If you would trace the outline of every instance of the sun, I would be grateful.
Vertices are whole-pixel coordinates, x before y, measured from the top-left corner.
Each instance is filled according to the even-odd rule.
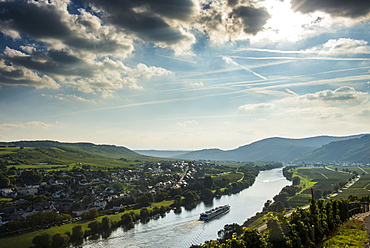
[[[279,1],[277,0],[268,0],[260,3],[269,13],[271,17],[264,26],[264,30],[255,38],[262,39],[268,39],[274,41],[284,40],[293,42],[302,39],[302,35],[308,30],[303,30],[314,23],[316,17],[312,15],[304,15],[298,12],[294,12],[291,8],[290,0]]]

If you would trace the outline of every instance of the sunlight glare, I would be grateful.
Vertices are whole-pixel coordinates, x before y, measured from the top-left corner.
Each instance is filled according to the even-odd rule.
[[[267,22],[265,26],[265,30],[258,35],[257,40],[261,40],[266,39],[274,41],[282,40],[295,41],[300,40],[303,32],[304,26],[314,22],[313,16],[308,15],[304,15],[298,12],[292,12],[290,1],[284,0],[286,1],[268,0],[260,4],[266,8],[269,13],[271,17]]]

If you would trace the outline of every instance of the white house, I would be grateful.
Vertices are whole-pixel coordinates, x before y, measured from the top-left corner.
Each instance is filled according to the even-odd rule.
[[[105,209],[106,205],[107,205],[106,201],[102,200],[100,200],[96,199],[94,202],[94,206],[97,210],[104,209]]]
[[[120,206],[113,206],[113,210],[116,211],[120,211],[124,208],[122,204],[118,205]]]

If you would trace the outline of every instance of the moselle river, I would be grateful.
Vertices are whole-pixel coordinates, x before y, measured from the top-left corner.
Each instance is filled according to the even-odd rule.
[[[152,219],[147,224],[140,223],[135,225],[135,227],[125,232],[121,227],[116,230],[106,239],[88,240],[83,245],[84,248],[113,248],[117,247],[138,248],[151,247],[155,248],[174,247],[189,247],[194,244],[201,244],[208,240],[213,240],[218,238],[217,232],[227,224],[237,223],[241,224],[246,220],[257,212],[261,211],[265,202],[278,194],[283,187],[292,184],[284,178],[282,174],[282,168],[260,172],[253,185],[237,194],[223,196],[219,199],[215,199],[209,204],[201,203],[191,210],[182,209],[181,213],[174,213],[174,211],[167,213],[165,217],[160,217],[156,220]],[[208,222],[198,221],[200,213],[216,206],[230,204],[230,212],[229,212]]]

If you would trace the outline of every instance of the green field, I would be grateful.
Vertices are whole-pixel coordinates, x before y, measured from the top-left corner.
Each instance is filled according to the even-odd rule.
[[[301,181],[299,186],[303,189],[298,194],[288,199],[288,205],[292,207],[300,206],[308,204],[308,200],[311,196],[309,189],[312,188],[316,190],[320,190],[322,192],[329,191],[334,193],[334,186],[340,182],[348,183],[354,175],[351,173],[343,172],[342,169],[349,169],[352,173],[352,171],[356,171],[361,176],[360,180],[348,189],[339,191],[335,197],[336,199],[343,198],[348,198],[349,195],[356,195],[360,197],[364,196],[369,195],[370,192],[365,188],[370,186],[370,174],[366,174],[370,172],[370,168],[346,167],[340,167],[335,170],[335,167],[330,167],[326,168],[320,167],[300,167],[293,169],[293,177],[296,176],[300,177]]]
[[[243,173],[239,172],[237,173],[229,173],[217,176],[212,176],[213,180],[222,180],[223,178],[228,179],[230,183],[235,182],[239,180],[243,177]]]

